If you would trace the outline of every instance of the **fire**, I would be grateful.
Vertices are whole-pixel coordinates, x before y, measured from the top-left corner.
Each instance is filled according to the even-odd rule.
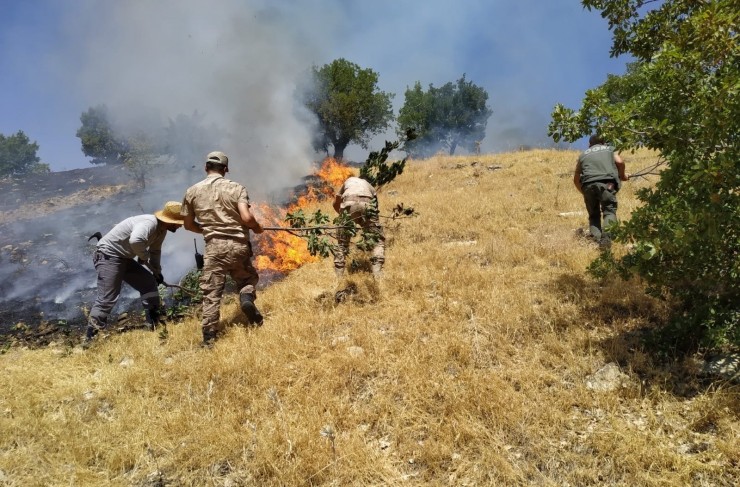
[[[306,263],[319,261],[318,257],[309,254],[305,240],[293,234],[282,231],[267,231],[260,235],[260,251],[254,261],[255,268],[261,271],[270,270],[285,273],[296,269]],[[284,218],[289,210],[272,207],[266,204],[259,204],[255,210],[258,218],[264,226],[284,226]]]
[[[322,179],[322,180],[333,188],[341,186],[348,177],[353,176],[352,169],[335,160],[334,158],[326,158],[319,170],[314,174]]]
[[[329,198],[333,198],[335,191],[347,178],[353,175],[352,169],[331,158],[326,158],[319,169],[312,174],[319,179],[319,184],[308,186],[304,194],[298,196],[295,201],[286,208],[276,208],[265,204],[257,205],[253,209],[263,226],[285,226],[284,219],[287,213],[302,209],[309,214],[309,207]],[[306,241],[296,235],[283,231],[267,231],[260,235],[260,250],[254,262],[255,267],[260,271],[269,270],[285,273],[296,269],[307,263],[319,261],[319,256],[311,256],[308,250]]]

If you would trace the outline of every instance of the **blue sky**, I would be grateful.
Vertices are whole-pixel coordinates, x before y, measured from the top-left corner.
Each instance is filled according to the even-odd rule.
[[[548,117],[556,102],[577,108],[585,90],[603,83],[608,74],[622,74],[627,59],[610,59],[611,36],[599,12],[587,12],[577,0],[211,0],[0,0],[0,133],[9,135],[21,130],[40,145],[39,156],[56,171],[90,166],[75,135],[81,113],[91,106],[104,103],[122,119],[134,124],[145,111],[164,120],[197,110],[230,131],[234,138],[226,149],[248,160],[251,169],[281,180],[304,172],[314,156],[310,150],[310,129],[296,117],[290,94],[296,78],[312,65],[321,65],[342,57],[379,73],[379,89],[393,93],[395,113],[402,106],[404,90],[419,80],[423,86],[444,84],[466,75],[467,79],[486,89],[493,112],[481,150],[488,152],[511,150],[523,145],[545,146]],[[351,146],[346,155],[362,161],[368,151]],[[381,136],[373,150],[382,145]]]

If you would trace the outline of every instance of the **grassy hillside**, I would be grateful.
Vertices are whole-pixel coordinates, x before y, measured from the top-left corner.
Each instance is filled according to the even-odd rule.
[[[414,207],[419,217],[388,223],[385,279],[378,285],[364,273],[349,274],[347,281],[336,283],[330,260],[304,266],[260,294],[258,303],[266,316],[262,329],[233,326],[213,350],[201,350],[199,323],[195,317],[169,326],[169,338],[161,342],[156,333],[138,331],[112,336],[87,351],[53,346],[40,350],[10,349],[0,359],[0,485],[194,485],[737,485],[740,480],[740,432],[738,386],[702,380],[691,360],[660,361],[640,342],[640,331],[662,322],[666,306],[644,296],[639,283],[598,283],[583,272],[599,250],[575,232],[587,224],[582,199],[571,184],[576,152],[542,150],[472,157],[443,157],[411,162],[403,174],[380,192],[382,215],[399,203]],[[620,196],[619,216],[625,218],[637,204],[633,192],[650,181],[627,182]],[[237,325],[242,321],[235,298],[229,297],[223,308],[223,320]],[[628,173],[651,164],[652,156],[627,154]],[[334,292],[353,283],[357,290],[343,302],[335,303]],[[612,382],[601,381],[611,370]]]

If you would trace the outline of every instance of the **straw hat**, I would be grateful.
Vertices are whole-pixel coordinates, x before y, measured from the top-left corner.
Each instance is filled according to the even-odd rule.
[[[184,222],[183,218],[180,214],[181,206],[181,202],[172,201],[168,201],[165,205],[163,210],[158,211],[153,214],[160,220],[167,223],[180,224],[181,226]]]

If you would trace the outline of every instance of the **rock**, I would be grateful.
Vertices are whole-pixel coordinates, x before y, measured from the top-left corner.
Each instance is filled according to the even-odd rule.
[[[347,348],[349,355],[355,358],[362,356],[364,354],[364,350],[362,347],[356,346],[352,346]]]
[[[586,378],[586,385],[589,389],[602,392],[612,391],[621,387],[625,387],[629,379],[627,375],[622,373],[616,363],[609,363],[600,369],[595,373]]]
[[[715,356],[711,358],[704,360],[701,371],[701,375],[718,377],[735,382],[740,382],[740,352],[730,352]]]
[[[338,345],[339,344],[349,342],[350,338],[350,337],[346,335],[341,335],[343,336],[338,336],[333,338],[331,344],[334,347]]]

